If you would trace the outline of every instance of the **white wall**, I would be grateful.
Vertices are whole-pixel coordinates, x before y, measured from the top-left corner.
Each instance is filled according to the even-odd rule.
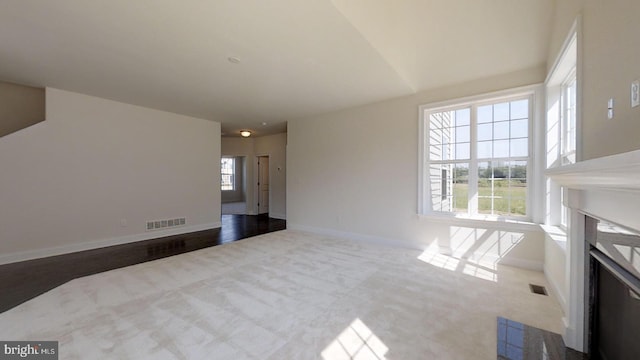
[[[258,156],[269,155],[270,159],[269,165],[270,181],[270,204],[269,215],[274,218],[287,219],[286,187],[287,161],[286,157],[287,145],[287,133],[281,133],[272,135],[254,138],[248,138],[228,137],[222,138],[222,156],[245,156],[246,166],[245,179],[247,183],[246,198],[248,214],[257,214],[257,202],[255,196],[254,197],[257,172],[256,157]]]
[[[477,81],[332,113],[308,119],[288,122],[288,157],[287,202],[289,227],[344,235],[394,243],[398,245],[425,249],[439,242],[466,242],[469,251],[473,252],[493,241],[496,228],[488,229],[482,222],[466,223],[448,223],[419,217],[417,213],[418,189],[418,106],[422,104],[489,92],[536,83],[544,81],[545,69],[535,69]],[[544,251],[542,234],[534,229],[527,229],[513,238],[514,246],[506,253],[492,248],[504,261],[541,269]]]
[[[0,137],[4,136],[32,125],[45,120],[45,93],[44,88],[38,88],[3,82],[0,81]]]
[[[46,121],[0,139],[0,263],[156,237],[169,234],[220,227],[220,123],[126,104],[70,92],[48,88],[46,92]],[[176,217],[186,217],[187,225],[170,231],[146,231],[146,220],[172,219]]]
[[[549,227],[545,236],[544,271],[546,277],[555,297],[561,305],[564,313],[566,314],[568,310],[566,298],[568,290],[566,282],[567,254],[566,244],[567,238],[564,233],[553,227]]]
[[[254,138],[228,137],[223,137],[221,141],[221,150],[222,156],[250,156],[254,155]]]
[[[640,2],[627,0],[566,0],[557,2],[557,12],[550,47],[548,65],[557,57],[563,42],[576,16],[581,13],[583,38],[581,55],[582,59],[582,86],[582,125],[583,159],[590,159],[640,149],[638,138],[640,131],[640,107],[630,108],[630,86],[632,81],[640,78],[640,22],[637,17],[640,12]],[[608,98],[614,98],[614,119],[608,120],[606,116],[607,102]]]
[[[640,23],[637,18],[640,13],[640,1],[612,0],[604,2],[597,0],[566,0],[556,2],[556,15],[550,45],[548,64],[549,70],[560,53],[562,45],[576,17],[580,15],[582,19],[582,40],[579,44],[578,65],[582,65],[578,74],[579,85],[582,89],[582,96],[580,100],[581,130],[578,143],[582,142],[582,156],[584,160],[640,149],[638,138],[640,131],[640,107],[630,108],[630,85],[633,80],[640,79],[640,39]],[[614,97],[614,119],[610,120],[606,118],[607,99]],[[593,212],[606,211],[602,216],[607,217],[606,209],[589,209],[587,204],[582,204],[583,209]],[[631,211],[627,220],[631,223],[638,217]],[[619,200],[614,199],[608,194],[609,202],[614,203]],[[599,194],[592,194],[591,198],[597,198]],[[558,267],[557,264],[548,264],[552,267]],[[558,276],[556,281],[562,281]],[[625,195],[620,195],[621,200]]]
[[[640,78],[640,23],[637,18],[640,13],[640,2],[625,0],[565,0],[556,2],[556,13],[547,64],[550,70],[576,17],[581,16],[581,36],[578,43],[578,76],[579,97],[578,150],[582,160],[590,159],[640,149],[638,138],[640,131],[640,107],[630,108],[630,86],[632,81]],[[583,246],[582,239],[575,236],[581,232],[575,226],[570,232],[566,251],[549,237],[546,243],[545,272],[551,284],[560,292],[559,297],[564,299],[565,320],[567,324],[565,342],[570,346],[581,350],[582,340],[580,335],[581,321],[575,308],[584,299],[579,289],[582,283],[576,273],[580,267],[581,259],[576,259]],[[625,194],[603,194],[593,192],[584,196],[579,208],[607,218],[610,208],[620,210],[621,204],[637,204]],[[629,224],[637,223],[637,217],[634,211],[617,211],[625,216],[620,220]],[[607,100],[614,98],[614,119],[607,120]]]

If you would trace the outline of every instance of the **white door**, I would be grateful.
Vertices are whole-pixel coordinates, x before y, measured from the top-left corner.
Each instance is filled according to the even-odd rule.
[[[269,212],[269,156],[259,156],[258,161],[258,214],[263,214]]]

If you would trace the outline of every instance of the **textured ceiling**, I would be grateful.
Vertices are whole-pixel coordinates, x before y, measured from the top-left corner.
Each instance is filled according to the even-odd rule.
[[[220,121],[226,134],[232,135],[242,128],[249,128],[259,135],[285,131],[287,121],[492,75],[543,65],[546,56],[553,6],[553,0],[408,0],[400,1],[378,0],[228,0],[224,1],[124,0],[93,1],[71,0],[5,0],[0,3],[0,79],[29,85],[53,87],[193,116]],[[228,57],[237,57],[241,63],[228,62]]]

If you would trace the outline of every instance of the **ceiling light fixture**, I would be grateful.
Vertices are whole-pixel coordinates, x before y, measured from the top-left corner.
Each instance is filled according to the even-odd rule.
[[[247,138],[247,137],[251,136],[251,132],[247,130],[242,130],[241,132],[240,130],[240,135],[243,137]]]
[[[231,63],[235,64],[239,64],[241,62],[239,58],[235,57],[228,57],[228,61]]]

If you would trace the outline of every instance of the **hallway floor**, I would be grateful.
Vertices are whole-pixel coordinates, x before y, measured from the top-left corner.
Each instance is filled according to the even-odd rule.
[[[221,212],[223,215],[238,214],[246,214],[247,210],[245,202],[232,202],[230,203],[222,203],[221,206]]]

